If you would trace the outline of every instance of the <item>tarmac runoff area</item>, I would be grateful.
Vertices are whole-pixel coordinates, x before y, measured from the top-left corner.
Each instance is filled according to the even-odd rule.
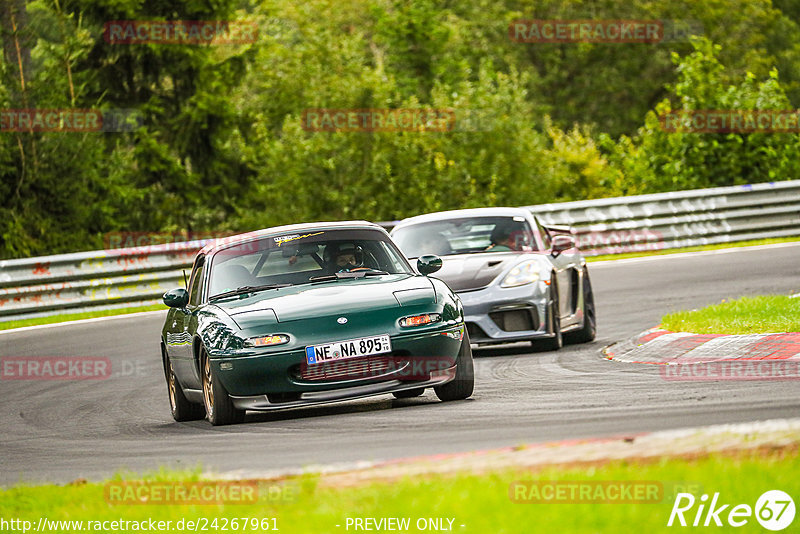
[[[535,471],[552,466],[576,467],[599,465],[616,460],[639,461],[657,461],[663,457],[699,458],[714,453],[731,454],[743,451],[768,451],[774,453],[782,449],[796,449],[800,441],[800,419],[795,418],[682,429],[605,438],[565,440],[459,453],[424,456],[381,462],[364,462],[307,467],[301,470],[266,471],[260,472],[245,470],[218,473],[206,472],[202,477],[217,480],[291,481],[294,477],[310,474],[319,474],[319,487],[343,487],[429,475],[474,473],[478,474],[507,469]]]

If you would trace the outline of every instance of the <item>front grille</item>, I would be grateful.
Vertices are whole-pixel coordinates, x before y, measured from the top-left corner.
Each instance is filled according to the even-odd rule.
[[[406,359],[391,355],[377,355],[309,365],[305,362],[292,368],[290,372],[295,379],[303,381],[331,381],[354,380],[364,380],[377,378],[391,372],[403,369],[407,363]]]
[[[489,316],[500,329],[507,332],[529,331],[538,329],[538,321],[536,316],[529,307],[524,309],[516,309],[512,310],[491,312]]]

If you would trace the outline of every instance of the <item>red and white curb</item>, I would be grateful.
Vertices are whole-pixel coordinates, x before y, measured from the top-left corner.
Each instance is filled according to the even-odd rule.
[[[800,361],[800,333],[781,333],[738,335],[700,334],[682,332],[673,332],[658,328],[653,328],[622,342],[606,347],[603,352],[607,359],[621,362],[664,365],[675,364],[692,364],[727,361],[777,360]]]

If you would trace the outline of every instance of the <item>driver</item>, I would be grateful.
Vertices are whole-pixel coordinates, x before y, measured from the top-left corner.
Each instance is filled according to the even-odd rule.
[[[361,247],[353,244],[344,244],[336,248],[331,255],[331,268],[336,272],[346,272],[356,270],[364,270],[364,255]]]
[[[507,222],[504,221],[497,224],[491,233],[490,239],[492,243],[484,250],[494,252],[502,252],[526,250],[531,250],[529,245],[530,237],[523,224]]]
[[[340,250],[336,257],[336,263],[338,267],[344,269],[348,269],[362,266],[357,262],[356,256],[356,252],[355,248],[349,248]]]
[[[490,237],[491,243],[485,250],[495,252],[503,252],[515,250],[515,241],[513,235],[513,230],[512,225],[501,223],[496,225],[492,232]]]

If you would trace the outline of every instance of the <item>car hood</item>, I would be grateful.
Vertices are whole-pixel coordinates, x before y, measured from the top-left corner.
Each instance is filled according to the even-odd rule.
[[[426,297],[433,301],[435,295],[431,281],[425,277],[402,274],[358,279],[349,279],[292,286],[275,290],[268,290],[240,298],[224,299],[213,303],[228,314],[244,329],[253,321],[261,322],[271,319],[281,323],[309,318],[313,318],[337,314],[360,312],[389,308],[398,308],[408,300],[409,295],[416,297]]]
[[[486,287],[502,273],[525,259],[532,258],[538,256],[519,252],[502,252],[498,253],[487,253],[467,254],[442,257],[443,263],[442,267],[434,276],[446,282],[453,291],[467,291]]]

